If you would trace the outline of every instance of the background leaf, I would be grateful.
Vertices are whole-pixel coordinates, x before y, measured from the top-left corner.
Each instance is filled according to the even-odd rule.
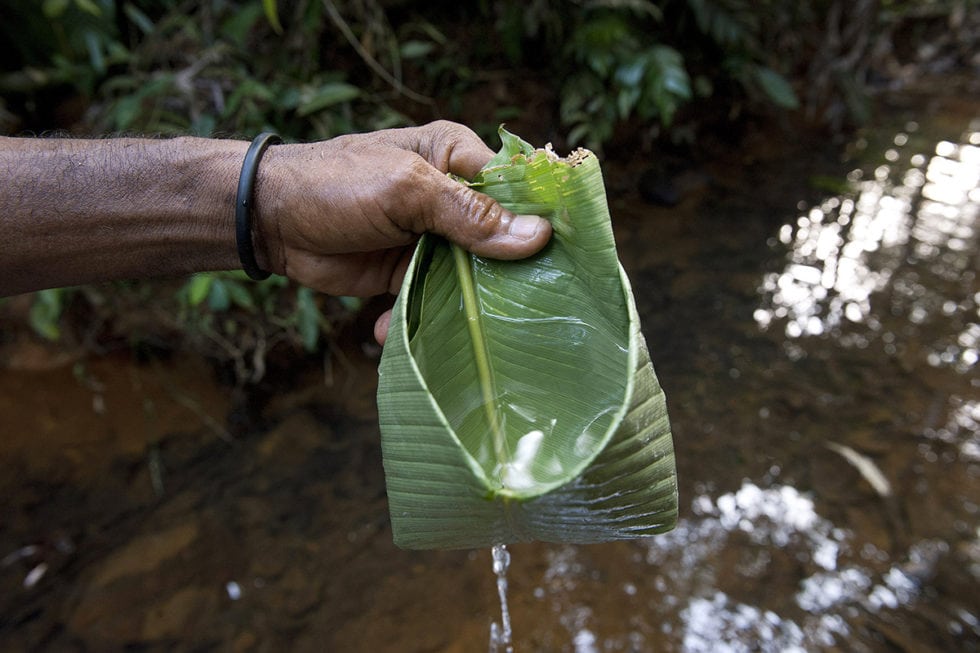
[[[198,274],[193,276],[187,288],[188,296],[188,301],[191,306],[197,306],[206,298],[211,288],[213,276],[206,274]]]
[[[262,0],[263,9],[270,24],[277,34],[283,34],[283,29],[279,17],[277,0]]]
[[[793,88],[787,79],[772,69],[764,66],[755,66],[754,71],[754,77],[768,98],[777,105],[787,109],[799,109],[799,100]]]

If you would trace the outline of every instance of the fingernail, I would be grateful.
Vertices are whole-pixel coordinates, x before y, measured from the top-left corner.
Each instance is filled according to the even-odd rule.
[[[545,219],[535,215],[516,215],[511,221],[508,232],[512,236],[521,240],[530,240],[534,238],[543,226]]]

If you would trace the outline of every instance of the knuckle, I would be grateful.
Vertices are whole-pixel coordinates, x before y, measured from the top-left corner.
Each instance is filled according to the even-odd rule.
[[[469,217],[472,234],[477,240],[487,240],[495,236],[500,229],[503,218],[502,207],[497,203],[465,187],[460,186],[459,193],[459,201],[465,215]]]
[[[402,174],[398,176],[395,180],[396,189],[401,192],[413,192],[415,193],[424,192],[424,186],[431,177],[433,170],[431,165],[424,159],[418,156],[412,156],[404,165]]]
[[[457,137],[464,128],[460,124],[444,119],[440,119],[431,122],[426,125],[426,128],[434,135],[445,137]]]
[[[451,161],[454,151],[466,145],[469,140],[475,136],[470,130],[461,124],[446,120],[438,120],[428,124],[425,128],[428,132],[427,147],[423,156],[430,161],[433,166],[444,172],[449,170]]]

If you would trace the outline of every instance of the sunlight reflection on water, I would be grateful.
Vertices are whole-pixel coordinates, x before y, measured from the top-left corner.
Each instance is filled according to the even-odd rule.
[[[859,544],[855,534],[817,513],[813,500],[792,486],[776,483],[766,488],[746,480],[738,490],[716,496],[700,494],[692,500],[691,516],[680,520],[675,530],[643,542],[639,564],[650,570],[650,577],[623,584],[622,591],[631,597],[647,593],[656,597],[648,614],[630,619],[635,631],[598,639],[594,630],[599,618],[587,604],[563,601],[581,595],[592,574],[576,546],[563,546],[549,551],[548,565],[534,594],[539,601],[551,596],[576,653],[647,649],[650,629],[658,629],[687,653],[762,651],[774,652],[824,650],[852,640],[855,617],[915,605],[949,544],[940,540],[922,539],[882,568],[890,556],[870,543]],[[732,574],[750,586],[772,576],[772,565],[797,567],[802,574],[795,593],[756,602],[729,584]],[[725,550],[739,552],[735,570],[719,564]],[[972,615],[964,614],[960,627],[970,628]]]
[[[704,569],[715,553],[726,547],[734,534],[741,533],[760,550],[761,562],[754,570],[751,564],[739,570],[740,575],[751,577],[763,574],[773,555],[790,555],[815,576],[835,577],[840,549],[847,545],[851,535],[817,514],[812,501],[791,486],[777,485],[764,489],[746,480],[738,491],[724,494],[714,499],[707,495],[696,496],[691,507],[695,517],[682,520],[675,531],[649,542],[647,564],[669,569],[680,555],[685,578],[674,575],[668,582],[669,592],[685,603],[680,614],[684,630],[683,643],[685,652],[716,651],[721,644],[731,651],[758,650],[803,651],[808,643],[825,645],[833,640],[834,634],[845,634],[843,621],[838,622],[826,611],[819,611],[799,622],[774,610],[744,603],[730,597],[718,587],[716,580],[704,576]]]
[[[684,568],[680,576],[672,574],[667,593],[682,602],[683,650],[693,653],[713,651],[802,651],[831,646],[849,635],[848,619],[857,608],[872,612],[911,604],[919,595],[921,579],[931,573],[941,552],[948,546],[943,542],[927,540],[913,545],[905,557],[880,575],[852,561],[841,565],[851,554],[853,534],[817,514],[812,501],[793,487],[779,484],[763,489],[747,480],[738,491],[721,495],[713,500],[707,495],[698,496],[693,503],[694,518],[682,520],[675,532],[650,541],[646,562],[660,568]],[[746,533],[751,543],[770,552],[759,569],[741,568],[738,575],[748,578],[764,576],[770,555],[790,555],[805,571],[793,604],[776,608],[744,603],[725,593],[714,580],[703,575],[714,553],[729,545],[729,540],[736,532]],[[881,552],[865,547],[859,555],[870,560],[878,557]]]
[[[887,353],[894,353],[896,335],[882,323],[892,317],[903,318],[912,326],[941,321],[954,329],[931,342],[925,358],[931,366],[950,366],[965,374],[980,362],[980,295],[975,289],[980,203],[980,126],[975,123],[959,143],[939,141],[931,154],[904,152],[910,139],[905,132],[897,134],[882,163],[869,175],[855,169],[848,177],[852,189],[812,207],[801,206],[802,215],[779,230],[778,242],[790,249],[784,270],[765,275],[760,289],[763,299],[753,317],[762,329],[780,325],[789,339],[825,335],[837,337],[843,345],[866,347],[872,339],[880,339]]]
[[[907,482],[912,478],[922,494],[940,492],[939,478],[900,463],[892,450],[901,443],[928,463],[943,463],[939,477],[959,480],[950,464],[965,463],[967,478],[980,475],[980,405],[973,390],[980,387],[980,291],[977,278],[980,239],[980,124],[977,120],[958,142],[935,139],[927,144],[913,122],[891,138],[878,162],[848,174],[847,189],[812,206],[799,204],[797,215],[780,228],[769,243],[776,254],[773,271],[762,276],[754,323],[781,343],[791,360],[811,355],[843,377],[887,370],[909,370],[908,379],[870,391],[854,424],[828,422],[827,431],[811,430],[831,451],[850,451],[873,466],[881,463],[896,492],[878,490],[876,503],[822,515],[816,507],[835,504],[832,494],[820,496],[820,483],[794,486],[776,464],[761,478],[744,480],[737,490],[720,494],[701,484],[675,530],[643,542],[630,564],[634,574],[618,583],[632,617],[616,631],[603,604],[590,604],[586,589],[600,583],[608,570],[570,545],[553,549],[533,597],[550,601],[575,652],[656,650],[713,651],[804,651],[851,648],[869,640],[867,623],[888,623],[926,606],[939,615],[947,602],[955,606],[959,596],[936,597],[936,576],[957,547],[963,552],[980,546],[980,532],[968,516],[980,514],[980,505],[961,484],[951,500],[964,508],[950,531],[920,525],[899,519],[903,537],[892,540],[861,524],[863,510],[872,510],[886,523],[892,510],[923,510]],[[942,617],[948,633],[977,634],[980,621],[968,608],[954,607]],[[888,391],[900,387],[903,392],[935,392],[919,406],[890,407]],[[824,419],[826,414],[799,415],[803,399],[783,407],[790,420]],[[934,385],[905,383],[934,367]],[[840,363],[840,349],[855,349],[878,348]],[[830,431],[855,447],[827,445]],[[757,408],[759,419],[772,419],[779,409]],[[839,394],[846,395],[856,386],[842,381]],[[814,474],[827,471],[811,465]]]

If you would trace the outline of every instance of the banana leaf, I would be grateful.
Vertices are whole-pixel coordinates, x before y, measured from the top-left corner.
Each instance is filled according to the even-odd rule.
[[[517,213],[547,216],[553,227],[553,238],[539,254],[520,261],[497,261],[475,256],[431,233],[421,237],[396,303],[379,370],[378,401],[384,463],[394,541],[403,548],[471,548],[528,540],[581,543],[633,538],[670,530],[677,520],[677,494],[673,450],[665,398],[650,361],[628,278],[618,261],[599,163],[595,154],[581,148],[565,159],[531,145],[501,128],[502,149],[470,184]]]

